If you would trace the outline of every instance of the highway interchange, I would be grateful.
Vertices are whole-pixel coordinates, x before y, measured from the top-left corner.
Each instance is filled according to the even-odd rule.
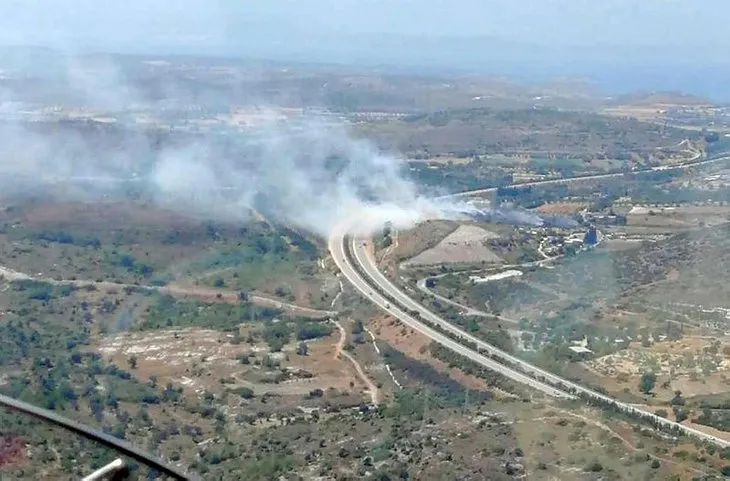
[[[330,253],[342,274],[362,295],[406,325],[444,346],[478,364],[495,371],[514,381],[528,386],[552,397],[567,399],[574,399],[579,396],[588,400],[609,404],[626,413],[643,417],[666,429],[672,429],[722,447],[730,447],[730,442],[687,426],[677,423],[572,382],[509,354],[460,329],[427,309],[396,286],[380,272],[374,259],[367,249],[368,238],[349,234],[357,230],[360,216],[352,215],[334,229],[328,240]],[[669,170],[665,167],[655,167],[647,170],[538,181],[513,185],[509,187],[519,187],[618,177],[645,172]],[[670,167],[674,169],[685,169],[696,166],[730,159],[727,155],[714,158],[689,162]],[[495,187],[456,194],[448,197],[461,197],[494,191]]]

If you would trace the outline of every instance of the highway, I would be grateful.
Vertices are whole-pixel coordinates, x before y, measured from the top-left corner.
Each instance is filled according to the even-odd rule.
[[[507,367],[494,360],[483,355],[439,332],[407,313],[399,307],[391,304],[389,300],[369,286],[368,282],[362,278],[354,266],[350,264],[346,251],[348,247],[344,241],[347,231],[343,229],[332,235],[329,240],[329,249],[342,274],[358,291],[376,305],[398,319],[403,323],[431,339],[485,367],[500,373],[516,382],[527,385],[550,396],[562,398],[574,398],[574,396]]]
[[[711,442],[722,447],[730,447],[730,442],[687,426],[672,421],[577,384],[533,365],[481,340],[455,326],[427,309],[398,288],[380,272],[375,261],[367,250],[368,239],[353,236],[348,243],[348,234],[356,231],[360,217],[354,214],[334,229],[328,241],[330,251],[336,264],[344,276],[361,294],[408,326],[450,349],[485,367],[492,369],[508,378],[554,397],[565,398],[575,398],[577,394],[592,400],[610,404],[625,413],[642,416],[665,428],[673,428],[687,435]],[[514,187],[606,178],[651,171],[668,170],[662,166],[646,170],[626,173],[602,174],[593,176],[540,181],[513,185]],[[726,160],[730,157],[720,157],[697,162],[689,162],[672,168],[685,168]],[[444,197],[456,197],[494,191],[492,187]],[[459,338],[461,342],[457,341],[433,328],[429,324],[437,326]],[[460,342],[472,343],[492,357],[488,357]],[[352,264],[347,254],[348,249],[356,265]],[[412,312],[417,312],[421,319],[411,316]],[[393,301],[388,300],[382,293],[387,293]],[[505,363],[497,362],[493,357]]]
[[[633,170],[628,172],[617,172],[602,174],[533,181],[508,185],[502,188],[521,187],[525,187],[566,183],[589,180],[596,180],[621,177],[628,175],[673,170],[686,169],[698,166],[706,165],[730,159],[730,156],[726,155],[703,160],[697,160],[702,153],[697,153],[694,158],[686,162],[679,164],[667,166],[659,166],[646,169]],[[457,198],[489,193],[496,191],[500,187],[489,187],[491,188],[476,189],[437,197],[440,199]]]

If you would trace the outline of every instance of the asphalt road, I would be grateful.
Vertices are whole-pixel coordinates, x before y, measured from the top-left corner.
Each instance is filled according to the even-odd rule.
[[[563,398],[573,398],[573,396],[519,372],[513,370],[459,343],[430,327],[421,321],[416,319],[397,306],[392,304],[382,295],[371,288],[350,263],[347,257],[344,239],[347,229],[337,232],[329,238],[329,249],[335,262],[346,279],[366,298],[398,319],[403,323],[433,340],[483,366],[500,373],[515,381],[532,387],[551,396]]]
[[[568,391],[582,394],[590,398],[613,404],[618,409],[631,414],[639,414],[666,428],[674,428],[688,435],[712,442],[723,447],[730,447],[730,442],[687,426],[672,421],[569,381],[513,356],[467,333],[431,312],[398,288],[380,272],[375,261],[368,253],[365,239],[353,237],[350,245],[346,245],[346,234],[355,230],[359,219],[353,216],[334,230],[329,239],[329,250],[342,273],[355,288],[379,307],[422,334],[477,363],[494,370],[513,380],[534,388],[555,397],[574,398]],[[417,312],[422,318],[464,339],[476,344],[480,349],[520,368],[520,372],[455,341],[407,313],[404,309]],[[522,186],[557,183],[624,176],[625,172],[573,178],[542,181],[514,185]],[[687,168],[728,159],[728,156],[679,165],[673,168]],[[366,280],[349,261],[346,254],[348,248],[360,270],[367,276]],[[484,189],[446,197],[454,197],[490,191],[495,189]],[[392,303],[378,292],[385,292],[397,302]],[[646,171],[668,170],[661,166]],[[546,382],[535,379],[531,376],[539,377]],[[553,385],[565,386],[561,390]],[[369,286],[377,286],[377,291]]]

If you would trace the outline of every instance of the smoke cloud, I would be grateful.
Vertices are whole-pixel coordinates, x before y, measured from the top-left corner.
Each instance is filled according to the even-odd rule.
[[[469,202],[462,212],[469,217],[478,221],[524,226],[543,227],[573,228],[580,225],[576,220],[569,217],[554,215],[540,215],[533,211],[510,205],[479,207],[474,202]]]
[[[344,125],[327,123],[317,117],[305,117],[292,122],[262,126],[254,132],[241,135],[243,142],[236,147],[234,157],[215,153],[220,149],[207,143],[164,152],[157,158],[149,182],[158,202],[168,207],[180,208],[202,214],[243,221],[252,208],[273,219],[301,227],[326,236],[337,223],[349,216],[359,215],[381,228],[384,221],[391,221],[404,227],[428,215],[439,215],[442,211],[435,202],[421,197],[416,186],[402,175],[402,164],[398,159],[379,153],[370,143],[352,138]]]
[[[149,129],[136,122],[119,120],[148,113],[170,115],[170,110],[183,109],[184,105],[175,105],[176,90],[172,89],[151,102],[125,81],[117,68],[107,62],[95,61],[92,68],[71,59],[65,63],[67,72],[54,81],[68,84],[63,96],[54,96],[55,104],[28,103],[14,92],[0,90],[0,189],[7,195],[14,190],[39,193],[53,189],[55,193],[92,201],[102,197],[123,196],[133,192],[161,206],[193,215],[245,223],[254,209],[271,219],[306,229],[326,236],[338,222],[353,214],[362,215],[363,226],[373,226],[389,221],[404,227],[426,217],[454,216],[459,210],[420,196],[416,186],[403,175],[403,161],[380,152],[367,141],[353,139],[344,123],[320,116],[303,115],[284,121],[276,117],[242,129],[229,126],[192,133],[179,127]],[[76,109],[94,113],[94,120],[83,118],[69,121]],[[51,117],[62,110],[64,121],[48,121],[48,109]]]
[[[118,66],[107,60],[94,59],[92,64],[63,56],[66,71],[50,79],[53,102],[25,102],[28,93],[0,89],[0,188],[4,194],[53,191],[60,195],[86,200],[132,195],[153,201],[157,205],[191,215],[236,222],[246,222],[254,210],[275,221],[302,228],[326,237],[341,220],[357,217],[362,232],[378,230],[388,221],[400,229],[429,218],[475,218],[541,226],[541,218],[529,212],[506,209],[483,211],[461,201],[425,197],[405,174],[403,160],[384,154],[368,141],[353,138],[346,124],[329,116],[300,115],[283,120],[276,109],[259,109],[258,121],[244,128],[221,121],[214,128],[189,129],[188,108],[195,98],[157,77],[157,97],[151,98],[130,82]],[[210,89],[198,94],[197,99],[218,110],[227,101]],[[206,117],[220,120],[221,110]],[[60,112],[64,120],[48,121]],[[158,125],[150,127],[148,121],[157,118]],[[229,110],[222,115],[231,118]]]

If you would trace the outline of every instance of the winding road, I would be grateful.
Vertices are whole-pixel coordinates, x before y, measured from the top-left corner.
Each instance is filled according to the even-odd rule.
[[[340,333],[340,339],[337,344],[334,357],[337,359],[341,356],[347,359],[353,366],[359,378],[365,385],[371,398],[371,402],[375,408],[379,405],[379,389],[366,374],[360,363],[349,353],[345,350],[345,346],[347,338],[347,334],[345,329],[338,320],[333,320]]]
[[[578,395],[589,400],[610,404],[619,410],[632,415],[639,415],[654,422],[657,426],[673,429],[690,436],[711,442],[722,447],[730,447],[730,442],[687,426],[674,422],[575,383],[535,366],[477,338],[433,313],[402,291],[380,272],[375,260],[368,250],[368,239],[349,235],[357,231],[361,212],[355,212],[333,230],[328,240],[329,250],[342,275],[365,297],[403,323],[433,340],[472,361],[497,372],[514,381],[528,386],[553,397],[575,399]],[[669,167],[656,167],[646,170],[540,181],[512,185],[511,187],[520,187],[573,182],[585,180],[612,178],[646,172],[681,169],[727,160],[727,155],[696,162],[697,156],[690,162]],[[443,197],[452,198],[490,192],[497,188],[488,188]],[[431,326],[437,326],[442,330],[456,336],[456,340]],[[478,351],[470,347],[466,343],[477,346]]]
[[[426,284],[430,276],[417,281],[417,288],[422,292],[436,299],[441,302],[452,306],[460,310],[461,315],[468,317],[481,317],[502,320],[512,323],[516,321],[510,319],[508,320],[497,315],[488,313],[484,311],[459,303],[437,293],[428,288]]]

